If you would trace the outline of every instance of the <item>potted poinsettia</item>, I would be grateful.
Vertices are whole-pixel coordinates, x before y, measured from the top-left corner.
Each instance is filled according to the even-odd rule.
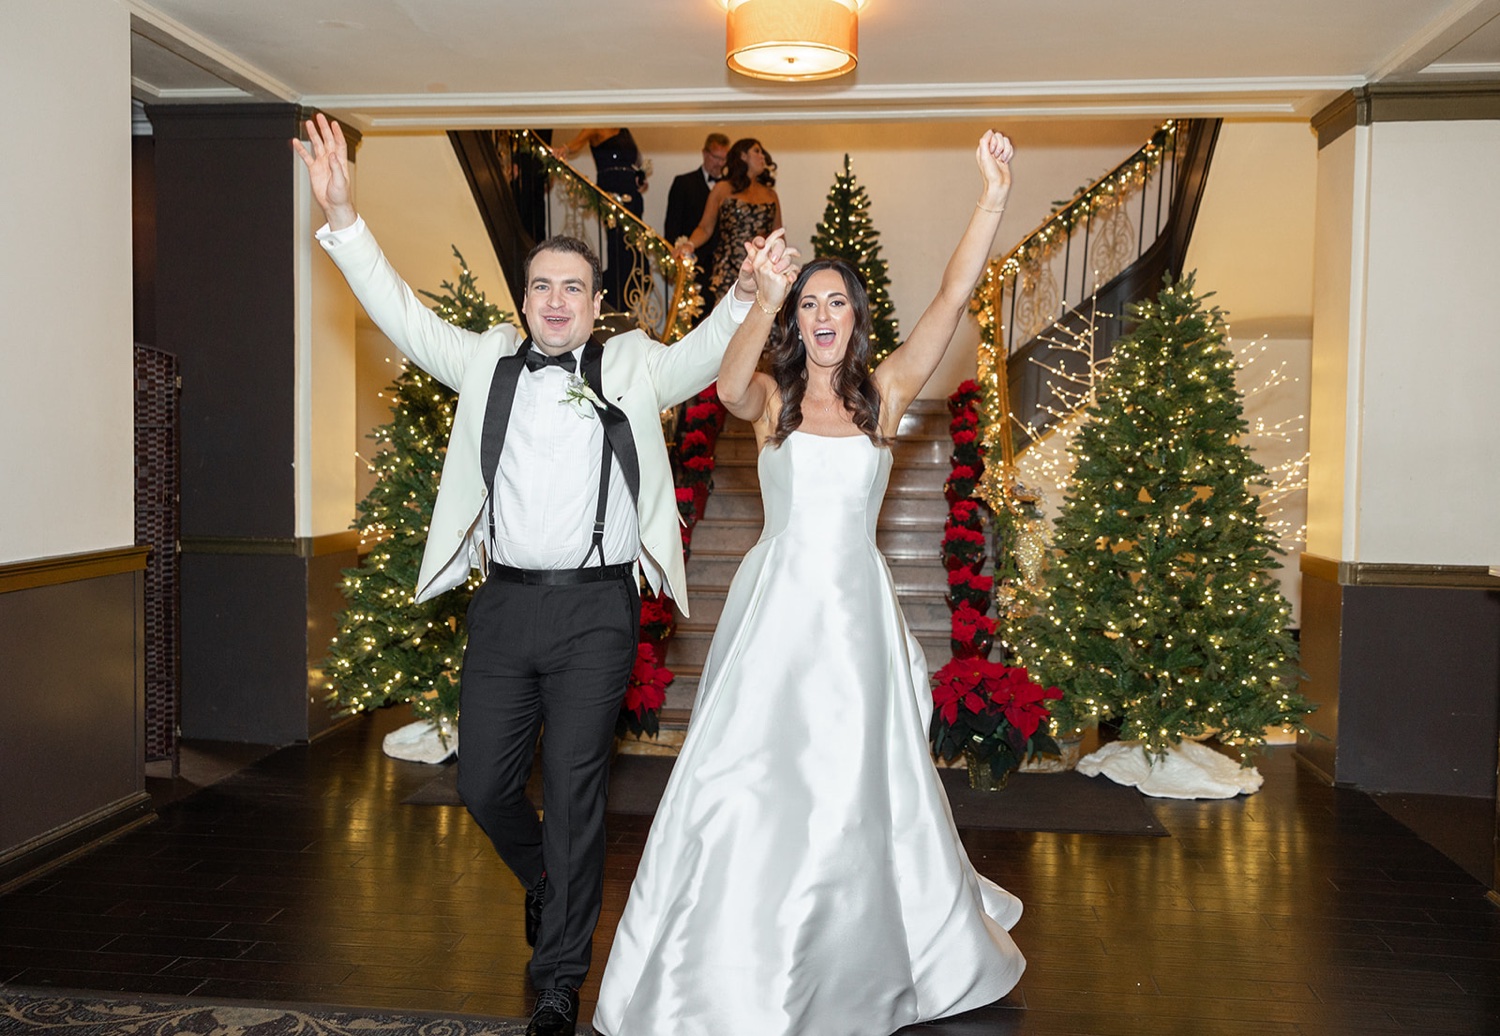
[[[641,593],[640,630],[640,643],[651,648],[654,659],[659,663],[664,660],[668,641],[675,629],[675,614],[668,600],[646,588]]]
[[[658,664],[650,644],[642,643],[638,645],[637,658],[629,678],[616,729],[616,737],[632,734],[638,738],[647,735],[654,737],[659,733],[659,712],[665,700],[665,689],[675,676],[671,671]]]
[[[1037,753],[1056,753],[1060,750],[1049,733],[1050,702],[1062,698],[1057,687],[1045,688],[1031,679],[1025,667],[1009,666],[977,656],[953,659],[934,674],[934,707],[930,735],[935,755],[947,761],[965,756],[971,787],[998,789],[1021,763]]]

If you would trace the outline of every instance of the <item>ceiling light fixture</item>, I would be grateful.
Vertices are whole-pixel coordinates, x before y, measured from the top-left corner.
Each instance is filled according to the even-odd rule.
[[[865,0],[727,0],[726,63],[731,70],[760,79],[787,81],[808,81],[835,77],[852,71],[857,64],[858,12]]]

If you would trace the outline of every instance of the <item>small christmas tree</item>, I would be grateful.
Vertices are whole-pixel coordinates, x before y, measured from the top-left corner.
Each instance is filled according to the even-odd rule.
[[[886,261],[880,255],[879,233],[872,226],[869,214],[869,199],[863,186],[858,185],[852,172],[850,158],[845,154],[843,173],[837,174],[829,193],[824,216],[811,237],[815,255],[820,258],[842,258],[855,267],[864,280],[870,303],[873,328],[872,363],[879,363],[899,344],[897,323],[889,291],[889,279]]]
[[[1300,726],[1313,707],[1297,693],[1297,649],[1287,629],[1291,610],[1271,575],[1281,551],[1261,515],[1250,487],[1265,477],[1240,440],[1246,428],[1221,311],[1204,309],[1189,277],[1132,310],[1139,322],[1132,334],[1116,343],[1113,362],[1099,383],[1096,403],[1070,448],[1077,466],[1056,530],[1048,590],[1035,615],[1021,628],[1017,654],[1042,683],[1060,686],[1065,698],[1053,708],[1061,732],[1105,716],[1121,720],[1121,739],[1141,741],[1148,752],[1161,754],[1181,740],[1216,731],[1228,742],[1259,744],[1267,727]]]
[[[409,701],[420,718],[453,720],[458,715],[459,695],[458,675],[466,639],[464,617],[477,580],[417,605],[412,601],[453,418],[457,394],[409,362],[390,386],[392,420],[370,435],[379,445],[371,466],[376,475],[375,485],[357,508],[356,527],[371,550],[359,566],[344,571],[343,593],[348,603],[324,666],[330,706],[345,712],[363,711],[396,702]],[[435,301],[434,310],[447,321],[466,330],[481,331],[516,318],[487,301],[457,248],[453,249],[461,268],[458,283],[442,282],[443,295],[421,292]]]

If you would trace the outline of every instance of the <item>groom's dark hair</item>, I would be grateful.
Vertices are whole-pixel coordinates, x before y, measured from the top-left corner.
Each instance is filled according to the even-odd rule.
[[[602,272],[598,256],[588,244],[577,238],[566,235],[556,235],[545,239],[534,247],[526,256],[524,269],[527,286],[529,286],[532,261],[538,255],[544,252],[561,252],[581,256],[588,262],[592,273],[592,294],[597,295],[603,290]]]

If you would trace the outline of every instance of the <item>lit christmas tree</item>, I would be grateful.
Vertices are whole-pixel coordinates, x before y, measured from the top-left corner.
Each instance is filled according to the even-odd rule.
[[[899,344],[898,327],[890,294],[887,264],[880,254],[879,233],[873,228],[869,214],[869,199],[863,186],[857,185],[847,153],[842,173],[837,174],[829,193],[824,216],[811,237],[815,256],[821,258],[842,258],[855,267],[863,277],[869,298],[873,326],[872,363],[879,363]]]
[[[358,506],[355,526],[370,549],[360,566],[344,571],[343,593],[348,603],[324,666],[330,706],[344,712],[367,710],[397,702],[410,702],[419,718],[456,719],[459,703],[459,674],[465,642],[464,616],[478,579],[420,604],[412,602],[456,404],[457,394],[409,362],[392,384],[392,420],[370,435],[379,445],[370,466],[377,476],[374,487]],[[477,332],[516,318],[486,300],[458,249],[453,249],[462,270],[457,285],[443,281],[444,295],[420,292],[435,301],[433,309],[449,323]]]
[[[1148,752],[1161,754],[1180,741],[1216,731],[1224,741],[1256,745],[1267,727],[1300,727],[1313,706],[1298,694],[1297,647],[1287,629],[1291,609],[1271,575],[1281,552],[1250,488],[1266,477],[1240,440],[1247,430],[1221,311],[1203,309],[1189,277],[1132,309],[1140,324],[1115,345],[1113,361],[1098,384],[1096,402],[1070,448],[1077,466],[1053,537],[1056,550],[1039,610],[1021,627],[1017,653],[1039,681],[1061,687],[1065,698],[1053,708],[1061,732],[1101,718],[1118,718],[1122,740],[1142,741]]]

